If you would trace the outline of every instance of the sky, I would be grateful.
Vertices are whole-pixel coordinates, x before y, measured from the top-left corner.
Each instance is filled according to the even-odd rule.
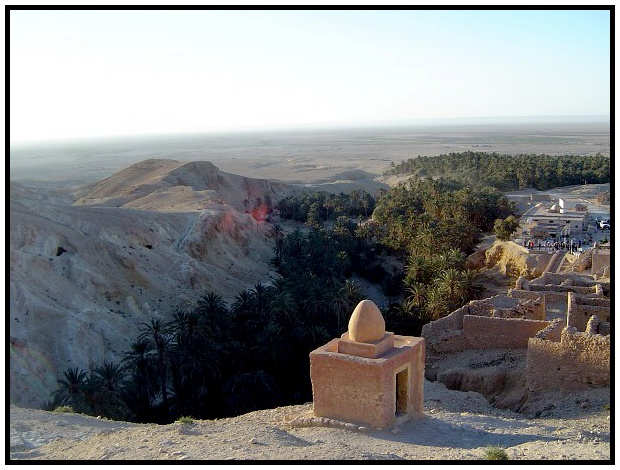
[[[474,117],[607,116],[610,108],[610,40],[609,11],[434,11],[11,11],[10,20],[10,138],[12,143],[56,139],[132,135],[403,124]]]

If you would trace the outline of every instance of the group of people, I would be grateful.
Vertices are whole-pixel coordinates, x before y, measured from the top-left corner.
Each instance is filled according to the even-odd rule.
[[[584,241],[580,239],[576,240],[572,239],[568,241],[566,240],[559,241],[557,240],[527,240],[523,239],[523,246],[531,250],[537,248],[537,249],[558,250],[577,249],[581,248],[584,243]]]

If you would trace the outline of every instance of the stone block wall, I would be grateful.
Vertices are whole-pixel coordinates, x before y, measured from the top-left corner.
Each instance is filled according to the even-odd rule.
[[[576,328],[577,331],[585,331],[587,323],[591,316],[596,315],[602,322],[610,322],[610,305],[608,299],[598,298],[583,298],[579,299],[574,293],[568,293],[567,324],[568,326]]]
[[[575,328],[567,327],[562,332],[560,342],[549,341],[538,338],[530,338],[528,344],[526,371],[527,389],[532,392],[561,389],[568,390],[575,390],[598,386],[605,386],[610,384],[610,336],[577,332]]]
[[[534,337],[536,333],[550,325],[551,322],[545,321],[523,319],[482,317],[478,316],[465,315],[463,319],[463,331],[469,349],[525,348],[527,348],[529,338]]]

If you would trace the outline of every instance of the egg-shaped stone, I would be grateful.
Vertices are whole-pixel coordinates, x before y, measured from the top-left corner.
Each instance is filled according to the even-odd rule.
[[[376,305],[372,300],[363,300],[357,305],[352,314],[348,326],[348,336],[350,340],[365,343],[371,343],[381,340],[385,334],[385,321],[380,311]]]

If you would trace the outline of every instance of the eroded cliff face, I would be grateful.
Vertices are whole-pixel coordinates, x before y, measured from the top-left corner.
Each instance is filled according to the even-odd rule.
[[[477,251],[468,257],[466,266],[470,269],[498,268],[500,273],[506,276],[515,277],[524,276],[528,278],[533,278],[539,276],[543,273],[551,258],[551,255],[546,253],[531,253],[524,248],[511,241],[503,242],[498,240],[494,242],[492,246]]]
[[[273,273],[269,265],[273,243],[269,238],[270,225],[256,220],[227,202],[200,196],[199,210],[170,212],[167,208],[175,205],[174,198],[166,205],[166,198],[158,198],[165,210],[138,210],[126,207],[105,207],[105,200],[95,206],[71,205],[71,201],[12,183],[10,201],[10,312],[10,382],[11,402],[25,406],[40,406],[48,399],[63,371],[70,367],[88,368],[89,364],[119,359],[135,338],[140,323],[153,317],[166,318],[176,306],[193,301],[212,289],[229,301],[241,290],[269,278]],[[131,192],[126,186],[116,185],[117,193]]]

